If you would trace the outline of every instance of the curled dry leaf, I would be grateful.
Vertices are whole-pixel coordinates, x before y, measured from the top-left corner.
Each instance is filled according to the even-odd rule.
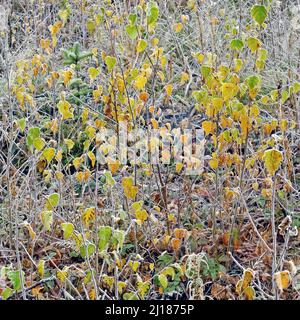
[[[287,270],[283,270],[285,271],[281,271],[274,274],[274,276],[277,286],[280,291],[282,291],[287,288],[289,287],[291,280],[290,272]]]

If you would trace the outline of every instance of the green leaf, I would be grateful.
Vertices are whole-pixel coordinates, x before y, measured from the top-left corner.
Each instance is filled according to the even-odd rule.
[[[107,66],[108,70],[108,72],[111,72],[113,69],[117,61],[117,59],[116,58],[111,56],[107,56],[105,59],[105,62]]]
[[[45,144],[45,140],[43,138],[37,137],[39,138],[35,138],[33,141],[33,144],[35,148],[39,151],[40,151],[44,148]]]
[[[137,17],[137,14],[132,14],[134,13],[130,14],[128,17],[129,22],[130,20],[131,25],[134,25],[136,21]]]
[[[125,231],[121,230],[114,230],[113,237],[112,236],[112,241],[115,246],[119,245],[120,249],[122,249],[124,243],[125,237]]]
[[[298,93],[300,90],[300,83],[299,82],[295,82],[294,84],[293,82],[292,89],[293,87],[293,92],[296,93]]]
[[[254,5],[251,9],[251,15],[254,20],[260,25],[262,25],[267,17],[268,12],[267,11],[266,7],[263,5]]]
[[[32,146],[33,144],[34,139],[38,138],[40,135],[40,128],[36,127],[33,127],[29,129],[28,132],[26,140],[26,142],[28,146]]]
[[[289,92],[287,90],[283,90],[281,96],[281,103],[284,104],[287,100],[289,97]]]
[[[165,289],[166,289],[168,285],[168,280],[166,276],[167,275],[161,274],[158,276],[158,279],[160,283],[164,290]]]
[[[100,73],[99,69],[93,68],[95,67],[90,67],[88,70],[89,76],[92,81],[97,77]]]
[[[195,100],[199,102],[203,102],[207,97],[207,91],[201,90],[203,91],[198,90],[197,91],[193,91],[192,95]]]
[[[231,41],[230,45],[231,49],[239,51],[239,50],[243,49],[244,45],[243,41],[239,39],[235,39]]]
[[[147,23],[148,25],[156,23],[157,19],[158,19],[159,11],[158,7],[156,3],[157,2],[152,1],[147,4],[146,14],[147,18]]]
[[[139,300],[137,295],[135,293],[131,292],[129,293],[124,293],[123,295],[123,299],[126,300]]]
[[[137,38],[138,34],[136,25],[126,25],[125,29],[129,37],[133,40]]]
[[[114,178],[113,178],[111,173],[110,171],[106,171],[104,174],[104,175],[106,179],[106,184],[108,184],[110,186],[114,186],[116,182],[115,182]]]
[[[80,248],[80,253],[83,259],[84,258],[89,257],[95,252],[95,248],[96,249],[94,244],[93,243],[89,243],[86,245],[82,245]]]
[[[42,212],[41,215],[42,224],[43,224],[45,230],[47,231],[51,231],[51,227],[53,222],[53,215],[52,211],[46,211],[46,210]]]
[[[26,125],[26,118],[22,118],[18,120],[18,124],[20,128],[21,132],[24,132]]]
[[[7,300],[11,295],[13,292],[13,290],[11,288],[7,287],[3,290],[2,294],[2,298],[3,300]]]
[[[29,135],[34,139],[35,138],[39,137],[40,135],[40,128],[36,127],[33,127],[29,129],[28,134]]]
[[[112,228],[109,226],[101,226],[98,231],[99,242],[98,245],[100,251],[102,251],[106,249],[106,247],[110,240],[112,233]]]
[[[171,276],[172,280],[174,280],[175,274],[174,268],[172,267],[167,267],[161,271],[161,274],[167,276],[167,275]]]
[[[87,29],[90,34],[93,34],[94,30],[95,32],[96,25],[94,20],[90,19],[88,19],[88,22],[87,20],[86,25]]]
[[[146,49],[148,42],[142,39],[138,41],[137,48],[136,48],[138,53],[142,52]]]
[[[247,44],[249,48],[252,52],[253,53],[257,51],[261,46],[261,43],[259,39],[253,37],[249,37],[247,40]]]
[[[246,81],[247,81],[247,83],[250,89],[254,89],[255,87],[259,86],[261,82],[261,78],[258,76],[255,75],[248,77]]]
[[[83,52],[78,55],[78,60],[80,61],[92,56],[93,55],[92,52]]]
[[[20,271],[9,271],[7,274],[7,275],[9,279],[12,283],[13,287],[14,290],[17,291],[21,289],[21,278]],[[22,274],[24,275],[24,273],[22,270]]]
[[[71,223],[69,223],[65,222],[67,223],[63,223],[62,222],[61,227],[63,231],[63,236],[65,240],[69,239],[70,237],[73,233],[74,229],[74,225]]]
[[[59,194],[58,193],[54,193],[52,194],[47,197],[46,204],[45,206],[47,210],[51,210],[57,206],[58,206],[60,198]]]
[[[201,73],[204,78],[206,78],[211,74],[212,70],[212,68],[208,66],[201,66]]]

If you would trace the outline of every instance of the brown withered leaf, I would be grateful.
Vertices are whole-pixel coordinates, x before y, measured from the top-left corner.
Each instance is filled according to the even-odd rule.
[[[291,225],[292,221],[292,219],[290,215],[287,215],[281,222],[278,227],[279,231],[279,234],[283,236],[284,236],[289,229]]]
[[[211,294],[213,297],[214,298],[218,300],[222,300],[226,299],[226,294],[227,292],[226,287],[217,283],[214,283],[211,288]]]

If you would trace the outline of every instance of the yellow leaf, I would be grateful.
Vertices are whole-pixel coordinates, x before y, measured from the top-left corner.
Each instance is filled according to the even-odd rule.
[[[182,30],[183,26],[183,24],[181,23],[177,23],[175,24],[174,25],[174,30],[177,34],[178,33]]]
[[[92,166],[93,167],[94,167],[96,160],[96,158],[93,152],[91,151],[90,150],[87,154],[90,160],[91,160]]]
[[[58,150],[56,155],[55,158],[57,161],[58,162],[60,162],[62,159],[62,150]]]
[[[201,64],[203,61],[205,57],[203,53],[202,55],[200,52],[193,52],[192,54],[195,59],[196,59],[199,64]]]
[[[172,94],[173,88],[172,84],[169,84],[165,86],[165,90],[168,97],[170,97]]]
[[[73,163],[74,167],[76,168],[74,169],[78,169],[80,166],[82,162],[82,158],[81,157],[77,157],[75,159],[74,157]]]
[[[289,287],[290,283],[290,272],[287,270],[283,270],[285,271],[278,272],[274,274],[274,276],[277,286],[278,287],[280,291],[282,291],[287,288]]]
[[[120,166],[120,161],[118,160],[113,160],[112,158],[108,157],[107,160],[108,167],[112,174],[115,174],[118,170]]]
[[[130,199],[134,199],[136,196],[138,192],[138,187],[136,186],[134,186],[133,179],[132,177],[124,177],[122,180],[122,184],[124,191],[126,197]]]
[[[285,132],[287,128],[288,120],[286,119],[282,119],[280,122],[280,127],[283,132]]]
[[[119,294],[122,294],[123,290],[127,285],[126,282],[122,281],[118,281],[118,290]]]
[[[187,234],[187,230],[182,228],[175,228],[174,230],[174,234],[175,238],[181,239],[185,238]]]
[[[73,75],[73,72],[70,70],[64,70],[66,71],[62,71],[63,81],[65,86],[67,86],[67,85],[71,79]]]
[[[40,45],[42,49],[43,49],[47,52],[50,53],[50,48],[51,40],[49,39],[41,39],[40,41]]]
[[[37,265],[37,269],[38,273],[42,279],[44,277],[44,273],[45,269],[44,270],[45,261],[43,260],[39,260],[38,264]]]
[[[137,51],[137,53],[143,52],[146,48],[147,46],[147,42],[144,40],[142,39],[138,41],[136,49]]]
[[[215,114],[219,112],[221,109],[223,105],[223,99],[221,98],[213,98],[212,100],[212,104],[214,108],[214,112]]]
[[[140,264],[140,262],[138,261],[131,261],[130,260],[129,265],[132,269],[135,273],[136,272]]]
[[[243,276],[243,280],[242,289],[244,290],[249,286],[252,281],[254,277],[254,271],[252,269],[248,268],[249,269],[244,270]]]
[[[255,181],[252,185],[252,188],[256,191],[258,191],[259,187],[259,184],[256,182]]]
[[[240,122],[241,122],[240,124],[242,136],[244,138],[246,138],[247,135],[251,125],[250,122],[250,120],[247,114],[242,114],[240,117]]]
[[[186,72],[182,72],[181,77],[181,82],[182,84],[189,80],[189,74]]]
[[[97,76],[98,76],[100,72],[99,69],[93,68],[95,67],[90,67],[88,70],[89,76],[92,82]]]
[[[82,172],[77,172],[75,175],[78,182],[83,182],[84,180],[84,173]]]
[[[56,272],[58,273],[56,275],[60,282],[63,283],[65,282],[68,276],[68,270],[69,268],[65,266],[63,269],[64,270],[60,270]]]
[[[218,160],[217,159],[213,159],[209,161],[209,164],[212,169],[217,169],[218,167]]]
[[[27,228],[27,229],[29,233],[30,238],[33,240],[35,239],[36,235],[36,234],[33,229],[31,225],[26,221],[22,224]]]
[[[238,294],[242,294],[247,287],[249,287],[249,286],[252,281],[254,277],[254,272],[252,269],[248,268],[249,269],[245,269],[243,275],[242,279],[237,282],[236,287],[236,291]]]
[[[159,77],[162,83],[164,81],[165,77],[162,71],[158,71],[157,74]]]
[[[59,181],[63,179],[64,175],[61,171],[56,171],[55,174],[56,177],[58,181],[59,179]]]
[[[84,108],[81,115],[82,121],[84,123],[88,120],[89,112],[88,108]]]
[[[260,112],[260,111],[257,105],[252,105],[254,106],[251,106],[250,111],[251,117],[252,115],[255,119],[259,116]]]
[[[223,83],[220,89],[222,93],[222,96],[225,101],[227,101],[234,97],[237,93],[238,92],[238,88],[235,84],[231,83]]]
[[[210,135],[209,134],[214,132],[215,128],[215,123],[214,123],[211,121],[203,121],[202,123],[202,127],[205,132],[206,135]]]
[[[183,166],[183,163],[179,162],[180,163],[176,163],[176,172],[178,173],[182,170]]]
[[[239,294],[241,294],[242,290],[243,279],[241,279],[237,282],[236,287],[236,292]]]
[[[281,152],[275,149],[269,149],[271,150],[266,150],[264,153],[263,158],[265,166],[269,174],[273,176],[279,167],[282,161],[283,157]]]
[[[55,22],[52,26],[51,24],[48,28],[50,32],[52,37],[55,37],[58,32],[62,26],[62,22],[60,21]]]
[[[243,60],[241,59],[236,59],[234,60],[235,66],[234,68],[235,72],[239,72],[243,65]]]
[[[153,118],[150,119],[152,120],[150,120],[154,129],[158,129],[158,121]]]
[[[94,288],[90,290],[92,291],[89,292],[89,296],[90,300],[96,300],[96,293]]]
[[[93,207],[89,207],[91,208],[87,208],[82,215],[82,219],[86,227],[88,227],[91,221],[95,220],[95,208]]]
[[[171,241],[171,245],[174,251],[178,251],[180,248],[182,241],[181,239],[173,238]]]
[[[63,22],[64,23],[65,23],[69,15],[69,11],[66,9],[64,10],[60,10],[58,13],[58,14],[60,18]]]
[[[142,299],[146,298],[145,297],[145,294],[149,291],[150,287],[150,282],[148,281],[144,282],[140,282],[140,280],[137,284],[137,286],[138,292]]]
[[[64,142],[67,146],[68,150],[71,150],[74,146],[74,144],[73,140],[69,139],[64,139]]]
[[[62,119],[64,120],[69,119],[74,117],[73,113],[73,109],[70,110],[71,105],[70,104],[70,103],[64,100],[60,100],[57,106],[60,113],[62,115]]]
[[[42,154],[44,158],[48,161],[49,164],[53,158],[55,154],[55,149],[53,148],[46,148],[43,152],[43,154]]]
[[[100,97],[101,97],[103,91],[103,87],[102,86],[98,86],[96,90],[93,90],[93,100],[94,98],[95,102],[98,102]]]
[[[137,219],[143,222],[147,220],[148,216],[148,215],[145,209],[141,210],[138,210],[135,215],[136,215],[136,219]]]
[[[144,88],[147,82],[147,78],[144,76],[141,75],[137,76],[134,82],[134,85],[136,89],[140,90]]]
[[[94,138],[96,134],[96,130],[93,126],[89,125],[88,125],[85,130],[85,132],[90,139],[93,139]]]
[[[261,103],[265,104],[266,105],[269,101],[269,97],[265,95],[266,96],[264,96],[260,99]]]
[[[255,296],[255,289],[254,291],[253,287],[248,286],[246,289],[245,287],[244,294],[246,298],[246,300],[253,300]]]

